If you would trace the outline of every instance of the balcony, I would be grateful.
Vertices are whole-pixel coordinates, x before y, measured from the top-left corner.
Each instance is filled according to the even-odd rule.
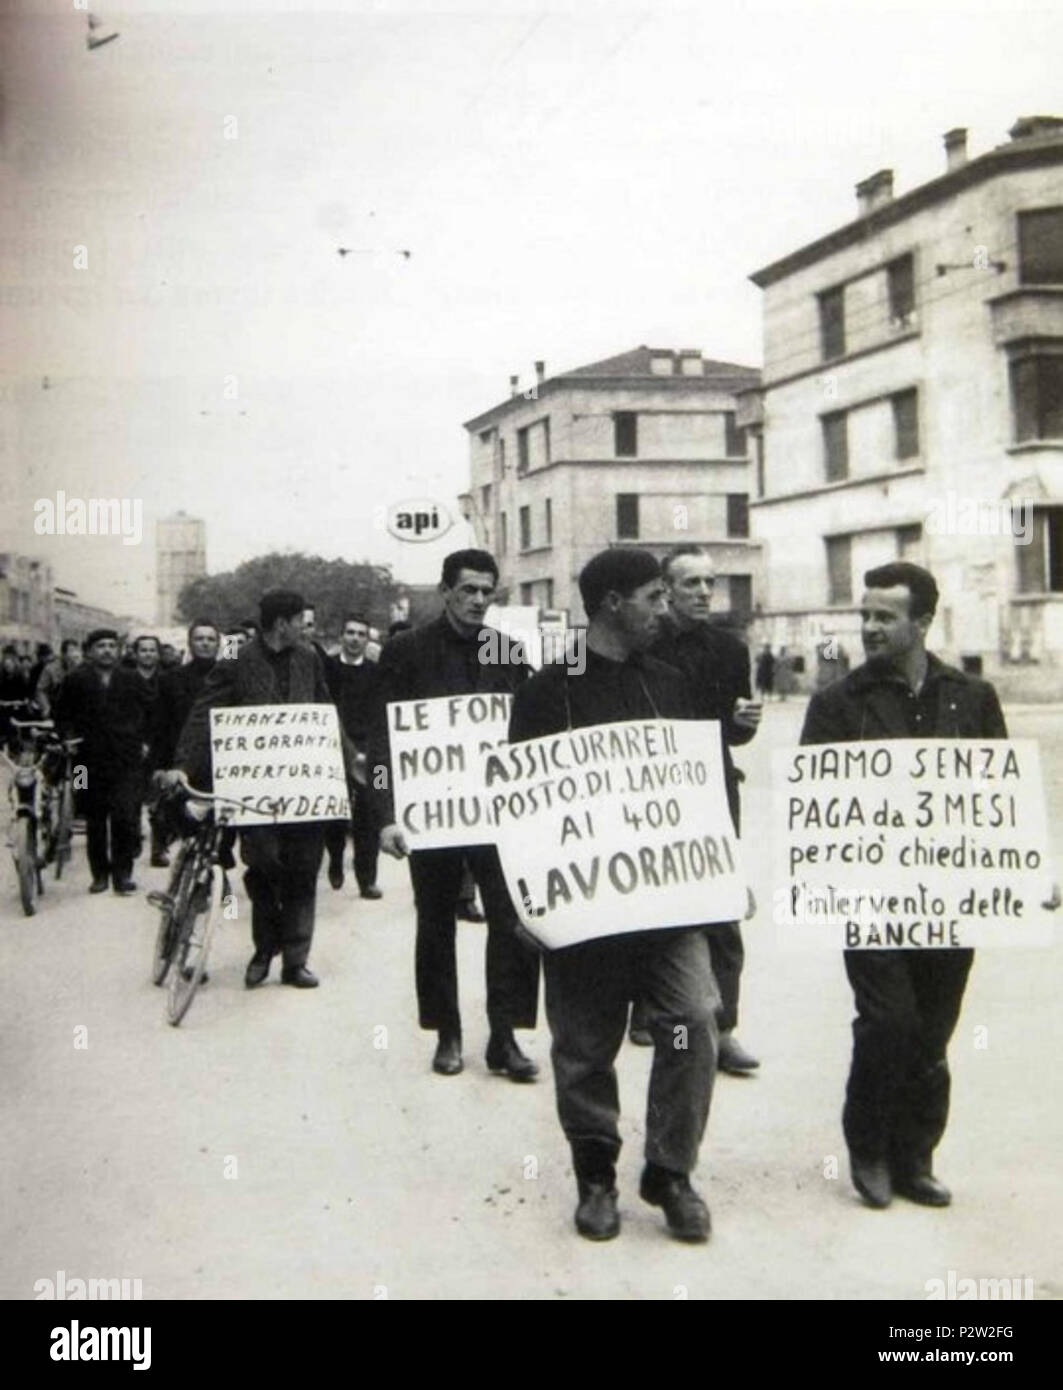
[[[994,297],[988,301],[991,312],[994,344],[999,347],[1025,339],[1042,338],[1063,339],[1063,286],[1046,287],[1021,287]]]

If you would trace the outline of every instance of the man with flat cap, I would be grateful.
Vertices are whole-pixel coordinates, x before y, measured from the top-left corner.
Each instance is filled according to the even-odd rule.
[[[66,675],[56,697],[55,722],[63,736],[82,738],[77,760],[85,766],[87,779],[84,801],[88,856],[92,878],[90,892],[99,893],[107,890],[109,875],[115,892],[123,896],[136,892],[131,870],[142,845],[140,827],[145,757],[152,732],[153,698],[141,676],[119,665],[119,635],[114,629],[100,628],[89,633],[84,645],[86,660]]]
[[[548,951],[543,964],[558,1113],[571,1149],[578,1191],[575,1225],[586,1239],[609,1240],[620,1232],[615,1166],[620,1149],[618,1086],[614,1062],[625,1035],[629,1002],[638,998],[655,1047],[647,1101],[645,1159],[639,1194],[650,1204],[662,1207],[672,1235],[692,1243],[709,1239],[710,1212],[690,1183],[709,1112],[717,1061],[716,1011],[719,1001],[703,925],[623,933]],[[645,653],[655,639],[666,610],[666,588],[657,559],[644,549],[612,548],[593,557],[579,575],[579,587],[588,619],[586,665],[582,672],[562,664],[547,666],[515,693],[509,733],[513,743],[575,728],[634,719],[693,718],[683,675]]]

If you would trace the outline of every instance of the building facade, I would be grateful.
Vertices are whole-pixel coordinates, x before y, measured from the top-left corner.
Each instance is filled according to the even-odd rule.
[[[206,574],[206,522],[189,516],[180,510],[175,516],[158,520],[156,527],[156,622],[164,627],[179,623],[178,598],[182,587],[191,580]]]
[[[37,643],[56,644],[59,631],[57,623],[53,573],[51,566],[39,559],[13,552],[0,553],[0,641],[4,644],[14,643],[21,651],[33,652]]]
[[[589,557],[609,545],[639,545],[661,556],[683,544],[700,543],[711,549],[719,574],[715,607],[747,616],[757,600],[761,580],[758,545],[749,535],[750,460],[744,431],[736,425],[736,395],[760,382],[755,369],[703,358],[699,352],[644,347],[550,378],[537,362],[535,384],[523,392],[512,377],[510,398],[464,424],[470,438],[470,486],[461,503],[478,541],[498,558],[502,596],[512,604],[537,606],[544,615],[562,613],[573,623],[584,619],[576,578]]]
[[[764,369],[761,387],[743,396],[737,418],[755,441],[752,532],[765,545],[766,587],[757,636],[805,655],[807,670],[817,641],[834,636],[855,656],[860,654],[858,608],[865,569],[898,557],[926,565],[937,577],[942,597],[929,642],[950,661],[993,676],[1022,665],[1063,665],[1063,119],[1031,116],[1015,123],[1007,143],[968,160],[965,130],[948,131],[943,175],[894,199],[892,170],[881,171],[857,186],[858,218],[752,275],[763,292]]]

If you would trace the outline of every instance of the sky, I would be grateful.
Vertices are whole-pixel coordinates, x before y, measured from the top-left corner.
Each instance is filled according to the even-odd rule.
[[[855,183],[881,167],[893,167],[898,195],[944,171],[943,132],[966,125],[972,156],[1002,142],[1019,114],[1063,114],[1057,59],[1063,22],[1057,7],[947,0],[915,6],[863,3],[566,4],[302,3],[91,3],[112,42],[88,52],[85,11],[43,0],[7,0],[0,23],[4,94],[0,123],[4,217],[0,245],[3,465],[0,547],[48,559],[59,583],[121,613],[153,613],[153,522],[180,509],[207,520],[208,569],[219,572],[272,548],[388,563],[405,582],[434,582],[444,553],[469,539],[455,502],[467,479],[466,420],[506,398],[511,373],[530,385],[536,358],[553,374],[646,343],[758,366],[761,360],[760,294],[748,274],[855,216]],[[37,536],[34,502],[57,494],[142,500],[145,538]],[[380,527],[380,507],[412,497],[440,500],[457,524],[432,545],[400,545]]]

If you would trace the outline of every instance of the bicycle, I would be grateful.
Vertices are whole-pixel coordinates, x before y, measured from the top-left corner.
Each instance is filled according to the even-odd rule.
[[[14,774],[8,791],[14,812],[10,841],[18,876],[20,896],[24,916],[35,915],[38,898],[44,889],[43,868],[52,864],[58,882],[71,853],[73,805],[72,755],[81,738],[62,740],[55,733],[52,720],[20,720],[12,718],[9,723],[18,740],[15,760],[4,750],[0,754]]]
[[[162,913],[155,941],[152,974],[154,984],[161,986],[168,977],[167,1020],[176,1027],[185,1016],[205,975],[210,947],[228,889],[227,875],[221,861],[221,836],[234,815],[232,808],[242,808],[246,803],[184,786],[179,790],[182,798],[196,805],[183,805],[183,814],[197,822],[194,828],[188,827],[174,862],[167,892],[151,891],[147,900]]]

